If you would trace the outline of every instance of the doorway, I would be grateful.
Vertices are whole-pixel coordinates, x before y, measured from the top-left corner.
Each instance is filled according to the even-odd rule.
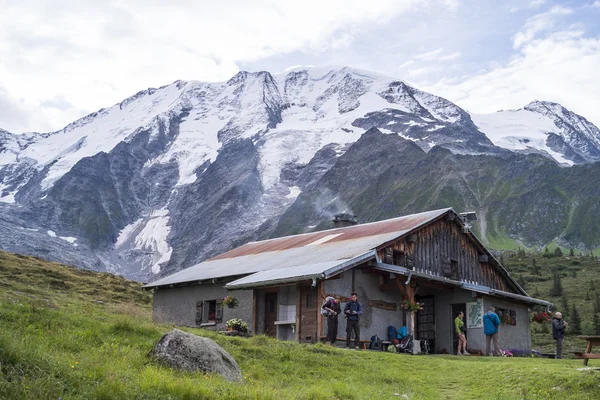
[[[415,299],[423,305],[423,309],[418,311],[416,315],[416,338],[420,340],[424,340],[428,341],[430,351],[435,351],[435,321],[434,300],[434,296],[422,296]]]
[[[276,337],[276,328],[275,323],[277,320],[277,297],[278,297],[276,292],[269,292],[265,294],[265,335],[273,337]]]
[[[296,306],[300,307],[299,313],[300,317],[299,338],[301,343],[316,343],[319,339],[317,332],[317,320],[320,304],[318,304],[317,294],[317,290],[310,286],[300,286],[300,304]]]
[[[456,354],[457,350],[458,342],[458,337],[455,331],[454,320],[458,316],[459,312],[463,312],[466,318],[466,306],[465,302],[460,304],[452,304],[451,307],[452,312],[451,319],[451,325],[450,327],[452,334],[453,341],[452,350],[449,354]],[[465,331],[465,338],[467,335]],[[466,325],[466,320],[464,320],[464,321]],[[468,341],[467,346],[468,348]]]

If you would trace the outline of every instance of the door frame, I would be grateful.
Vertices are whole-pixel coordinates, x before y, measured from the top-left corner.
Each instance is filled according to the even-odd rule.
[[[268,334],[268,330],[272,325],[273,331],[272,337],[277,337],[277,327],[274,322],[276,322],[278,317],[278,311],[279,289],[271,289],[269,290],[265,290],[264,295],[264,335],[272,336]],[[268,307],[269,305],[267,300],[268,296],[275,296],[275,318],[273,324],[267,325],[267,321]]]
[[[426,295],[424,296],[415,296],[415,300],[419,302],[425,299],[431,299],[433,304],[432,305],[433,309],[431,314],[433,319],[432,323],[433,325],[433,329],[427,332],[433,332],[433,339],[427,339],[432,342],[430,348],[430,352],[435,353],[436,345],[437,345],[436,340],[436,328],[435,299],[435,295]],[[415,339],[419,339],[419,311],[417,311],[416,320]]]

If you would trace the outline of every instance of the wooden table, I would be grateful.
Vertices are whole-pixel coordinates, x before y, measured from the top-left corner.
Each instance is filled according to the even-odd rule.
[[[584,359],[584,366],[587,366],[589,359],[600,359],[600,354],[592,354],[592,350],[593,346],[600,346],[600,336],[576,336],[579,338],[587,341],[587,345],[586,350],[584,353],[579,352],[575,352],[575,357],[579,359]]]

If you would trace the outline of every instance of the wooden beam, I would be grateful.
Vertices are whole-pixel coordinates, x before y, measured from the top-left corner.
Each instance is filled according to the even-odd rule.
[[[415,337],[415,312],[409,312],[409,333]],[[408,297],[409,301],[414,302],[415,300],[415,289],[412,285],[408,285],[407,290]]]
[[[395,281],[398,287],[403,295],[403,296],[408,297],[408,294],[405,287],[404,286],[400,281],[400,278],[396,276]]]
[[[317,338],[323,335],[324,331],[324,317],[321,313],[321,305],[326,296],[325,297],[324,290],[324,281],[319,280],[317,284],[318,295],[317,304]]]
[[[257,290],[255,288],[252,292],[252,328],[253,334],[258,334],[257,329],[258,331],[258,299],[256,295]]]
[[[369,300],[368,303],[369,307],[379,308],[384,310],[393,311],[397,311],[398,307],[397,303],[392,303],[381,300]]]
[[[301,299],[302,301],[301,292],[301,288],[299,284],[297,284],[296,287],[297,294],[296,299],[296,329],[295,336],[296,342],[300,342],[301,318],[301,306],[302,304]]]
[[[417,279],[418,285],[420,287],[425,287],[437,289],[445,291],[454,291],[456,287],[457,286],[451,285],[445,285],[437,282],[425,280],[426,279]]]

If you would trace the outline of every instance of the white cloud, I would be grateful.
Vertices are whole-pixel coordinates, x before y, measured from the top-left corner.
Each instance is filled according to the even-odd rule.
[[[511,12],[516,12],[520,11],[524,9],[536,9],[547,3],[547,1],[545,0],[531,0],[527,2],[525,1],[518,1],[517,4],[512,5],[509,10]]]
[[[600,8],[600,0],[596,0],[592,5],[592,7],[599,8]]]
[[[452,11],[454,11],[460,7],[461,5],[461,1],[459,0],[443,0],[443,4]]]
[[[549,11],[538,14],[528,19],[524,26],[522,31],[518,32],[513,38],[513,47],[517,49],[535,38],[537,34],[552,29],[555,25],[556,19],[561,16],[570,14],[573,12],[571,9],[560,6],[554,6]]]
[[[456,52],[444,54],[444,49],[438,47],[438,49],[423,53],[417,55],[413,57],[413,60],[428,61],[443,61],[452,60],[456,59],[460,57],[460,53]]]
[[[534,99],[556,101],[600,126],[600,110],[598,106],[598,93],[600,93],[600,80],[597,75],[600,70],[600,38],[585,37],[581,31],[563,31],[550,34],[546,38],[532,40],[524,44],[519,53],[507,63],[477,75],[458,80],[445,79],[433,85],[421,88],[442,96],[473,112],[482,113],[493,112],[500,109],[509,109],[520,108]]]
[[[346,47],[365,29],[386,22],[423,4],[420,0],[339,0],[294,2],[231,0],[224,3],[210,1],[176,0],[167,3],[154,0],[133,0],[126,2],[101,2],[90,0],[65,0],[60,7],[50,5],[44,0],[24,0],[4,4],[0,16],[0,82],[10,99],[22,99],[20,106],[36,117],[23,124],[9,118],[0,109],[0,126],[16,131],[57,129],[81,116],[82,109],[90,112],[115,103],[147,87],[167,84],[177,79],[215,81],[226,80],[237,72],[239,63],[256,61],[273,55],[302,51],[317,54]],[[454,9],[460,4],[454,0],[428,0],[427,7],[442,6]],[[59,98],[76,107],[60,109],[42,106]]]

